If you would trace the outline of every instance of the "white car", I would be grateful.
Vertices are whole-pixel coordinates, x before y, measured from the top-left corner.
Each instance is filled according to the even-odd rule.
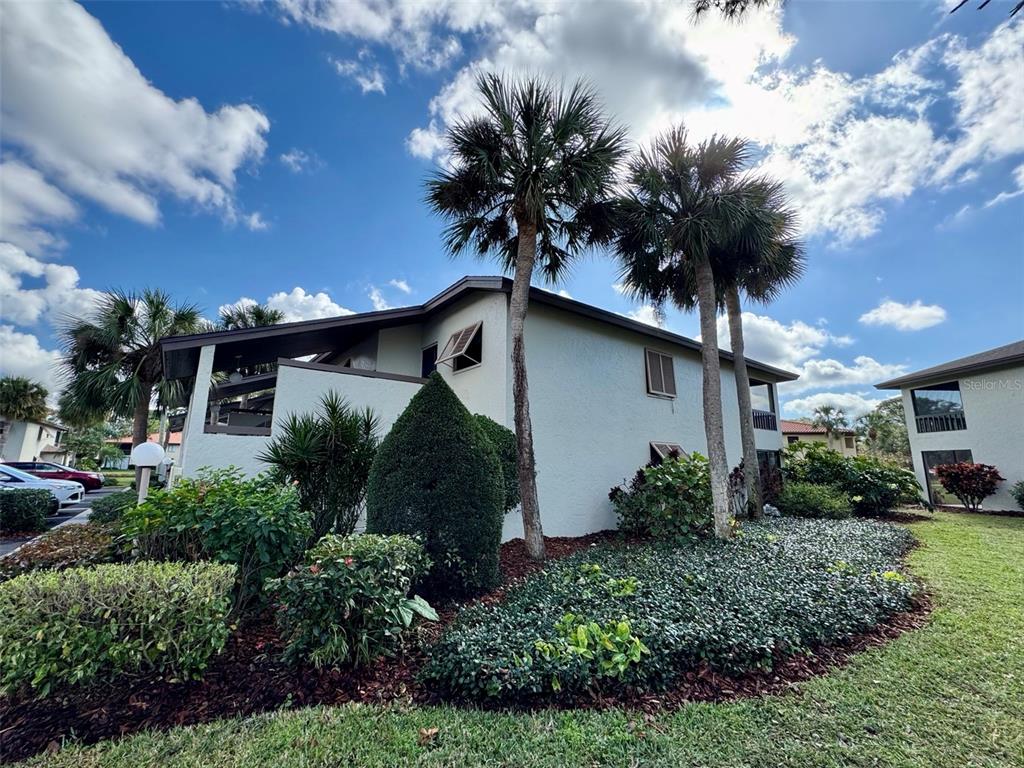
[[[46,480],[5,464],[0,464],[0,487],[7,489],[44,489],[50,491],[57,499],[60,505],[64,505],[78,503],[83,499],[85,491],[83,485],[77,482],[58,480]]]

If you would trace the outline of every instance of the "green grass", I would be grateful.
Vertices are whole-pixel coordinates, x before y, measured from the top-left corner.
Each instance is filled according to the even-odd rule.
[[[938,513],[935,520],[912,526],[924,545],[911,555],[912,569],[930,582],[937,603],[929,625],[880,649],[860,654],[848,667],[806,683],[790,695],[725,704],[696,704],[648,719],[630,712],[544,712],[528,715],[441,708],[353,706],[296,710],[135,737],[84,748],[69,746],[58,754],[36,759],[35,765],[83,768],[98,766],[273,766],[277,768],[324,766],[564,766],[800,766],[1024,766],[1024,519]],[[439,728],[429,745],[418,745],[420,728]]]

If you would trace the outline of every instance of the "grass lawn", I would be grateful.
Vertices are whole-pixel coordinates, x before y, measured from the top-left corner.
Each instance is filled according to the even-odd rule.
[[[934,521],[915,524],[912,529],[924,545],[911,555],[911,565],[934,589],[936,607],[929,625],[880,649],[859,655],[848,667],[802,685],[791,695],[725,704],[696,704],[651,718],[628,712],[542,712],[534,714],[504,714],[448,708],[381,708],[358,706],[296,710],[136,737],[85,748],[70,747],[35,761],[35,765],[78,767],[101,766],[273,766],[277,768],[360,765],[489,766],[639,765],[692,766],[1024,766],[1024,519],[938,513]],[[435,729],[438,733],[421,744],[420,729]]]

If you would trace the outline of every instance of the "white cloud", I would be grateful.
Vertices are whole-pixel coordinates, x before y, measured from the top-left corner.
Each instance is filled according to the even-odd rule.
[[[33,253],[62,245],[61,240],[42,227],[73,221],[78,215],[77,208],[69,197],[52,185],[35,169],[19,161],[10,159],[0,162],[0,238]]]
[[[301,287],[294,287],[291,292],[278,292],[269,296],[266,303],[270,308],[281,310],[284,314],[284,321],[289,322],[340,316],[354,314],[352,310],[346,308],[334,302],[326,292],[308,293]]]
[[[17,200],[21,200],[14,228],[23,235],[15,241],[33,247],[48,244],[37,235],[26,239],[23,233],[38,224],[71,219],[71,196],[83,196],[114,212],[151,225],[160,219],[158,196],[164,192],[202,208],[221,212],[229,222],[237,216],[235,199],[236,173],[245,164],[262,158],[269,121],[259,109],[248,104],[224,105],[211,114],[194,98],[174,100],[152,85],[84,7],[66,0],[42,3],[16,3],[4,8],[4,31],[0,66],[4,73],[2,108],[5,143],[19,148],[21,159],[37,171],[35,178],[22,173],[15,178]],[[39,194],[43,175],[48,185],[45,204]],[[25,199],[36,200],[36,207],[25,209]]]
[[[1016,186],[1015,190],[1001,192],[984,204],[986,208],[1001,204],[1009,200],[1024,194],[1024,162],[1014,169],[1013,175]]]
[[[33,325],[44,319],[52,323],[58,322],[66,317],[83,317],[91,311],[101,294],[93,289],[79,287],[80,276],[77,270],[69,265],[43,262],[10,243],[0,243],[0,318],[18,325]],[[42,283],[36,287],[27,288],[22,285],[25,277]]]
[[[661,328],[665,328],[665,318],[659,314],[654,306],[649,304],[644,304],[634,310],[625,313],[626,317],[644,324]]]
[[[298,148],[293,148],[279,156],[279,160],[283,164],[292,172],[297,174],[307,170],[314,170],[320,167],[322,163],[318,157],[314,154],[309,153]]]
[[[786,414],[794,417],[811,416],[817,408],[826,405],[843,410],[852,426],[854,419],[873,410],[885,397],[868,397],[868,393],[846,392],[822,392],[787,401],[783,406]]]
[[[249,297],[242,297],[234,302],[220,305],[217,312],[218,316],[229,312],[233,312],[244,309],[251,306],[256,306],[260,303],[254,299]]]
[[[388,285],[393,287],[405,294],[411,294],[412,290],[407,281],[400,279],[393,279],[388,281]]]
[[[264,220],[259,212],[255,212],[243,216],[242,221],[249,230],[254,231],[264,231],[269,228],[269,224]]]
[[[371,301],[374,311],[384,311],[392,308],[392,306],[384,297],[380,289],[372,285],[369,289],[367,294]]]
[[[938,305],[927,305],[916,299],[910,305],[891,300],[884,300],[878,306],[862,315],[859,320],[863,325],[890,326],[902,331],[915,331],[934,326],[945,321],[947,314],[946,310]]]
[[[385,79],[383,72],[367,48],[363,48],[356,59],[345,60],[329,57],[330,61],[339,75],[352,80],[359,86],[363,94],[375,93],[386,94]]]
[[[829,387],[860,385],[872,385],[881,381],[899,376],[907,371],[904,365],[882,363],[869,356],[861,355],[853,359],[852,364],[846,363],[830,358],[822,359],[818,358],[807,360],[797,369],[800,374],[800,380],[782,385],[783,390],[789,395],[808,390]]]
[[[59,370],[61,355],[58,350],[47,350],[41,346],[37,337],[29,333],[20,332],[10,325],[0,323],[0,348],[3,352],[0,356],[0,376],[23,376],[42,383],[52,394],[57,392],[63,388]]]

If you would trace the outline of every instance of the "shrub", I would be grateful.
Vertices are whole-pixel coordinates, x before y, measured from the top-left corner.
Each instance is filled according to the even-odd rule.
[[[117,477],[106,475],[104,476],[103,485],[105,487],[115,487],[121,484]]]
[[[93,522],[83,524],[66,525],[53,530],[24,545],[15,552],[0,559],[0,582],[29,571],[45,569],[58,570],[107,562],[116,559],[116,550],[110,528]]]
[[[820,443],[800,442],[786,447],[783,473],[786,480],[838,487],[851,501],[855,513],[862,515],[886,515],[902,503],[916,503],[920,501],[920,490],[913,472],[897,464],[872,456],[845,457]]]
[[[268,588],[282,604],[278,617],[287,646],[285,656],[289,660],[306,660],[318,666],[368,662],[381,655],[393,651],[416,616],[437,620],[437,615],[421,597],[408,597],[412,584],[427,572],[429,561],[420,543],[406,536],[380,536],[366,534],[343,537],[327,536],[307,553],[305,564],[280,579],[270,582]]]
[[[681,540],[705,532],[712,524],[712,503],[708,462],[702,455],[694,453],[684,457],[669,457],[660,464],[641,468],[626,489],[620,486],[612,489],[609,495],[619,520],[619,527],[624,533],[651,537],[661,540]]]
[[[137,505],[137,494],[127,490],[119,492],[115,492],[95,500],[91,505],[89,519],[94,522],[106,524],[119,522],[125,510]]]
[[[983,500],[995,493],[998,485],[1004,479],[993,465],[967,462],[935,466],[935,473],[944,489],[953,495],[967,508],[972,511],[978,511]]]
[[[420,537],[433,564],[426,585],[432,593],[471,594],[493,588],[499,581],[498,558],[504,507],[501,466],[497,455],[459,399],[436,371],[417,393],[382,442],[370,473],[367,501],[367,531],[373,533],[410,535]]]
[[[20,532],[34,532],[46,530],[46,516],[55,513],[59,507],[59,503],[54,495],[45,489],[8,489],[0,491],[0,534]]]
[[[10,694],[30,688],[41,697],[59,688],[111,681],[128,674],[153,673],[172,678],[196,678],[203,672],[210,657],[222,648],[229,632],[226,623],[235,568],[213,564],[140,563],[29,573],[0,585],[0,691]]]
[[[1013,485],[1010,492],[1015,501],[1020,508],[1024,511],[1024,480],[1020,480]]]
[[[517,461],[518,451],[515,433],[511,430],[482,414],[474,414],[473,418],[480,429],[491,444],[495,451],[501,464],[505,501],[504,508],[506,512],[515,508],[520,502]]]
[[[785,485],[775,504],[784,515],[795,517],[841,519],[850,517],[852,513],[852,506],[841,490],[835,487],[796,481],[791,481]]]
[[[312,518],[312,543],[331,531],[345,535],[353,533],[364,502],[370,466],[376,453],[378,421],[370,409],[359,411],[352,408],[337,393],[329,392],[321,399],[322,412],[317,414],[291,414],[281,427],[281,434],[273,439],[258,458],[274,467],[280,480],[296,484],[301,506]]]
[[[236,468],[202,473],[197,479],[183,478],[170,490],[152,491],[143,505],[126,509],[122,517],[122,540],[131,543],[134,556],[141,559],[193,561],[210,560],[237,566],[236,610],[241,610],[250,600],[260,597],[265,580],[283,575],[301,557],[310,534],[309,517],[299,507],[297,494],[293,488],[277,485],[264,475],[246,480]]]
[[[854,636],[912,605],[917,585],[900,572],[900,561],[914,539],[906,529],[870,521],[830,521],[785,518],[746,523],[745,536],[726,545],[706,537],[682,546],[655,541],[594,548],[557,562],[508,591],[503,601],[465,607],[429,650],[422,681],[444,696],[477,702],[540,703],[560,696],[588,694],[606,685],[652,693],[701,668],[732,674],[771,668],[779,659]],[[630,589],[608,588],[630,578]]]

